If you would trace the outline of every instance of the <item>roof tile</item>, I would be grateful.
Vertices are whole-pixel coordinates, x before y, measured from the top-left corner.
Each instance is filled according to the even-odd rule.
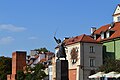
[[[97,40],[98,41],[103,41],[112,39],[120,37],[120,22],[116,22],[115,24],[114,22],[114,27],[110,29],[109,29],[110,25],[110,24],[103,26],[102,26],[93,33],[94,34],[99,34],[100,36],[101,32],[105,32],[108,31],[108,30],[114,31],[114,32],[109,38],[101,39],[101,35]]]
[[[78,36],[71,38],[67,39],[64,41],[66,45],[75,44],[73,43],[82,42],[95,43],[99,43],[97,41],[92,38],[88,35],[83,34],[83,35]]]

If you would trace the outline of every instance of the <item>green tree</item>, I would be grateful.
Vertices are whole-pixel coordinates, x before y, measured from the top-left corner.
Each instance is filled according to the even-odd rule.
[[[0,59],[0,80],[7,80],[7,74],[11,74],[12,72],[12,59],[8,57],[1,56]]]
[[[32,74],[34,77],[34,79],[38,80],[42,80],[45,76],[46,78],[46,75],[44,71],[45,68],[43,64],[38,63],[33,69],[33,74]]]
[[[32,80],[32,76],[33,77],[31,73],[30,74],[29,72],[25,74],[25,80]]]
[[[39,63],[35,65],[36,66],[32,68],[28,67],[25,69],[27,69],[27,73],[25,75],[25,80],[41,80],[47,76],[44,71],[45,67],[43,64]]]
[[[29,67],[31,66],[26,66],[26,71],[25,76],[25,80],[32,80],[32,76],[33,78],[32,74],[33,68]]]
[[[106,60],[105,58],[105,63],[103,65],[99,67],[99,71],[102,71],[103,73],[103,71],[107,73],[112,71],[119,72],[120,72],[120,60],[110,59],[112,58],[107,58]]]
[[[24,80],[25,76],[24,72],[22,70],[18,70],[20,71],[17,71],[17,80]]]
[[[49,49],[48,51],[45,47],[43,48],[37,49],[33,49],[39,52],[49,52]]]

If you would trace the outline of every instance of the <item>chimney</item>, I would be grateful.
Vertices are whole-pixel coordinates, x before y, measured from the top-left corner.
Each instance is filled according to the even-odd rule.
[[[96,27],[91,27],[91,35],[95,30],[96,32]]]

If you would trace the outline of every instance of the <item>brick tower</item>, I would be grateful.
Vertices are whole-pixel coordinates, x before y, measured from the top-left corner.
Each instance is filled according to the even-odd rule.
[[[13,52],[12,55],[12,74],[16,74],[18,70],[23,70],[23,67],[26,66],[26,52],[24,51],[15,51],[17,52]]]
[[[17,52],[13,52],[12,55],[12,74],[11,75],[7,75],[7,80],[15,80],[16,77],[15,77],[17,73],[18,70],[23,70],[23,67],[26,66],[26,51],[15,51]]]

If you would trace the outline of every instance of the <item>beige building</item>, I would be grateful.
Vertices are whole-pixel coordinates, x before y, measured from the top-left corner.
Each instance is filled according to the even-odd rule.
[[[88,80],[88,77],[91,73],[92,72],[96,71],[98,68],[98,67],[102,65],[102,44],[101,44],[98,42],[94,40],[94,39],[87,35],[83,34],[84,35],[77,36],[72,38],[66,39],[64,41],[66,45],[67,48],[66,49],[67,59],[69,63],[69,80]],[[56,48],[56,53],[58,49],[59,48]]]

